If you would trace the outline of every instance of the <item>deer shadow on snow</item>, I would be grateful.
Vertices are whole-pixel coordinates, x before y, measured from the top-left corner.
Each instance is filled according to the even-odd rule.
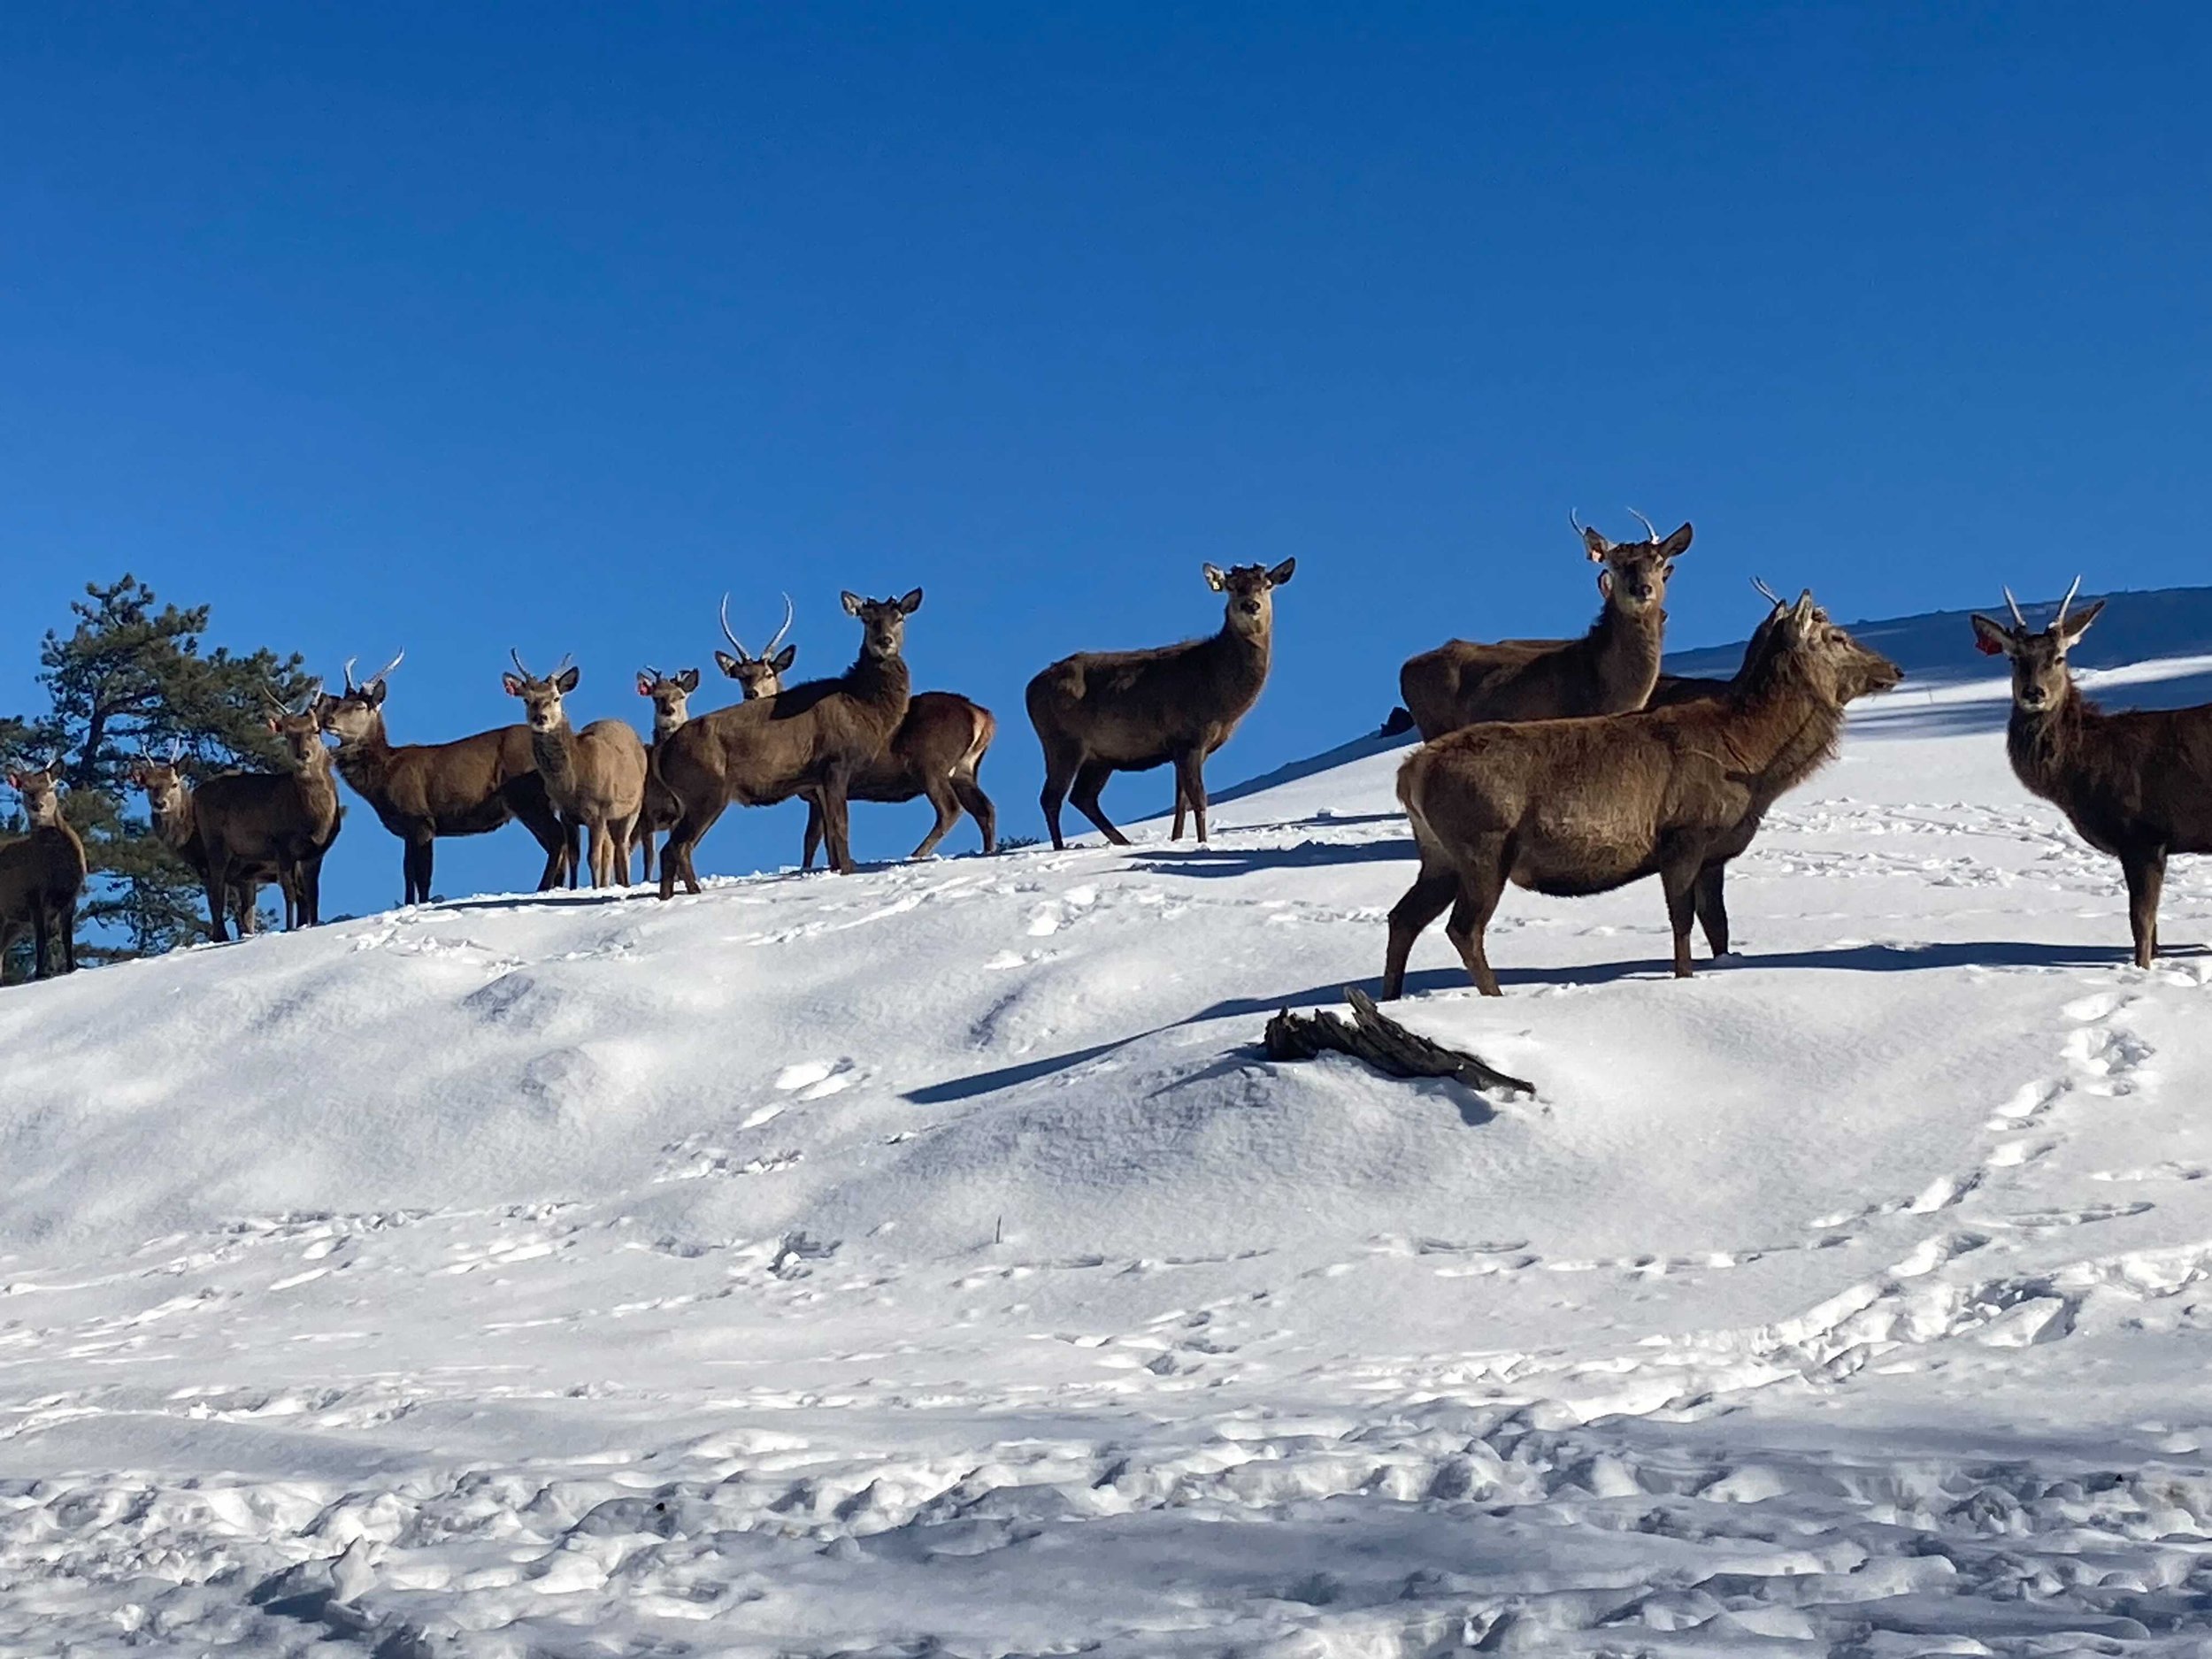
[[[1146,848],[1131,862],[1147,872],[1213,879],[1242,876],[1266,870],[1384,862],[1407,864],[1417,859],[1417,846],[1409,835],[1381,841],[1356,842],[1303,841],[1286,847],[1240,849],[1210,846]]]
[[[1916,944],[1874,943],[1791,951],[1743,953],[1700,964],[1700,976],[1756,969],[1823,969],[1887,973],[1970,968],[2077,971],[2128,966],[2128,952],[2123,944],[2055,944],[2014,941],[1972,941]],[[1379,981],[1372,978],[1333,980],[1275,995],[1223,999],[1175,1021],[1067,1052],[946,1079],[905,1092],[904,1100],[920,1105],[954,1103],[1010,1089],[1077,1068],[1163,1033],[1226,1018],[1267,1016],[1283,1009],[1336,1005],[1348,982],[1371,989]],[[1503,984],[1538,987],[1605,985],[1637,979],[1671,981],[1671,970],[1663,959],[1655,956],[1566,966],[1500,968],[1497,975]],[[1472,990],[1464,970],[1455,965],[1410,972],[1405,985],[1409,995]],[[2162,947],[2162,957],[2212,957],[2212,944]],[[1223,1057],[1222,1066],[1240,1066],[1250,1061],[1242,1055]]]

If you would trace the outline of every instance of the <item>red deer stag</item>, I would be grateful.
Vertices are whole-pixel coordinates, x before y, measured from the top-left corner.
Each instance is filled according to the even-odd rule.
[[[923,603],[918,588],[895,600],[866,600],[849,591],[842,595],[843,608],[864,626],[863,646],[854,664],[836,679],[811,681],[698,717],[672,733],[657,755],[657,775],[679,803],[680,815],[661,857],[660,896],[672,899],[679,879],[693,895],[701,891],[693,856],[696,843],[730,803],[766,806],[802,794],[816,797],[823,812],[832,864],[841,872],[851,872],[847,792],[856,772],[883,751],[908,710],[911,682],[902,654],[906,620]]]
[[[328,749],[322,741],[320,684],[316,685],[295,709],[272,699],[267,727],[283,743],[282,770],[274,773],[226,773],[208,780],[192,793],[193,824],[200,841],[211,939],[227,940],[226,920],[242,896],[250,902],[252,890],[273,869],[287,891],[291,926],[314,926],[319,922],[319,876],[324,857],[339,831],[341,810]]]
[[[1209,563],[1202,567],[1209,588],[1227,596],[1224,626],[1213,635],[1167,647],[1130,651],[1082,653],[1062,659],[1036,675],[1026,687],[1026,706],[1043,749],[1046,775],[1041,803],[1055,848],[1062,848],[1061,808],[1069,799],[1112,843],[1127,846],[1129,839],[1105,817],[1098,797],[1115,772],[1148,770],[1172,762],[1177,774],[1175,838],[1180,837],[1182,810],[1190,808],[1201,844],[1209,837],[1203,762],[1225,741],[1258,699],[1270,672],[1273,590],[1292,580],[1296,560],[1287,558],[1270,570],[1255,564],[1223,571]]]
[[[337,738],[336,769],[403,845],[404,903],[430,902],[435,837],[485,833],[518,818],[548,856],[538,890],[552,889],[575,866],[572,838],[562,825],[537,770],[528,726],[511,725],[442,744],[394,746],[387,737],[383,712],[388,677],[403,658],[403,653],[364,681],[355,684],[349,661],[343,694],[323,696],[319,706],[323,729]]]
[[[1740,851],[1771,802],[1830,758],[1851,697],[1896,684],[1902,672],[1824,618],[1808,589],[1771,627],[1764,650],[1725,698],[1617,716],[1475,726],[1420,748],[1401,767],[1397,791],[1411,821],[1422,863],[1417,879],[1391,912],[1382,993],[1386,1000],[1400,995],[1412,943],[1448,905],[1453,912],[1447,931],[1480,992],[1501,995],[1486,955],[1484,931],[1508,882],[1558,897],[1604,892],[1654,873],[1661,878],[1673,933],[1675,974],[1691,974],[1689,939],[1700,874]]]
[[[535,677],[511,648],[517,673],[502,674],[503,688],[523,703],[535,764],[549,800],[568,826],[587,832],[592,887],[627,886],[632,842],[643,803],[648,766],[645,747],[627,721],[604,718],[577,731],[566,715],[564,699],[580,683],[580,671],[565,660],[549,677]]]
[[[1601,565],[1597,580],[1604,605],[1586,634],[1574,640],[1509,640],[1488,645],[1456,640],[1409,659],[1401,670],[1402,700],[1426,741],[1475,723],[1583,717],[1632,711],[1644,706],[1661,672],[1666,588],[1676,560],[1692,541],[1693,527],[1686,522],[1663,540],[1646,518],[1647,541],[1615,543],[1569,514],[1591,560]]]
[[[701,683],[699,671],[691,667],[668,676],[649,666],[640,672],[637,680],[638,695],[653,702],[653,740],[648,747],[648,777],[636,838],[641,852],[643,880],[652,884],[656,877],[655,835],[672,828],[679,812],[673,795],[659,782],[653,759],[669,735],[688,720],[688,699]]]
[[[58,757],[35,770],[10,772],[6,780],[21,796],[28,833],[0,848],[0,954],[27,926],[34,937],[35,977],[50,978],[58,953],[62,973],[73,973],[77,967],[74,933],[78,898],[86,882],[88,868],[83,841],[64,816]]]
[[[2028,791],[2057,806],[2088,845],[2119,860],[2128,892],[2135,964],[2147,970],[2159,954],[2158,913],[2168,856],[2212,854],[2212,703],[2174,710],[2104,711],[2078,692],[2068,664],[2068,652],[2104,609],[2104,600],[2071,613],[2078,577],[2047,629],[2032,631],[2008,588],[2005,590],[2011,626],[1978,613],[1970,618],[1981,649],[2009,657],[2013,688],[2006,744],[2013,771]]]

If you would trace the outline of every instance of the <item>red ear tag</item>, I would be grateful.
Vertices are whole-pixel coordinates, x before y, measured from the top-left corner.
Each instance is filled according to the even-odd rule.
[[[1975,639],[1976,649],[1981,653],[1987,656],[1997,656],[2002,654],[2002,647],[1977,633]]]

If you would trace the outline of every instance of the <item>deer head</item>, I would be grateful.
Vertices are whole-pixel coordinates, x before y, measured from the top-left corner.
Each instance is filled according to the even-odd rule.
[[[735,655],[718,649],[714,654],[718,667],[728,677],[739,682],[743,701],[779,695],[782,674],[788,671],[795,659],[795,646],[782,646],[795,614],[787,594],[784,596],[785,612],[783,623],[757,656],[749,652],[732,629],[727,615],[728,595],[724,595],[720,614],[721,627]]]
[[[2039,632],[2031,629],[2008,587],[2003,589],[2012,620],[2011,626],[1978,612],[1970,617],[1978,648],[1985,654],[2008,656],[2010,660],[2014,703],[2024,713],[2042,713],[2060,704],[2071,689],[2071,679],[2066,658],[2071,647],[2095,620],[2107,603],[2101,599],[2078,613],[2070,611],[2081,582],[2078,575],[2048,626]]]
[[[284,748],[284,763],[292,771],[310,772],[327,764],[328,752],[322,742],[323,712],[326,702],[320,680],[315,680],[295,702],[288,703],[265,683],[263,695],[266,709],[264,720],[269,732],[280,739]]]
[[[58,757],[54,757],[35,771],[10,771],[6,781],[19,794],[28,826],[34,829],[56,827],[61,821]]]
[[[1615,543],[1593,527],[1582,526],[1571,510],[1570,522],[1582,539],[1588,559],[1603,566],[1596,576],[1600,591],[1609,604],[1634,618],[1663,611],[1667,582],[1673,572],[1673,563],[1692,541],[1693,527],[1687,521],[1663,539],[1643,515],[1631,509],[1647,531],[1647,540]]]
[[[158,818],[173,814],[181,805],[186,785],[180,764],[183,749],[180,741],[172,740],[165,756],[159,758],[143,750],[128,770],[127,781],[145,795],[150,813]]]
[[[1855,640],[1846,630],[1832,622],[1807,588],[1795,602],[1770,617],[1771,649],[1790,655],[1816,693],[1838,710],[1861,696],[1893,688],[1905,678],[1897,664]]]
[[[860,620],[864,628],[863,656],[881,659],[895,659],[902,654],[905,620],[922,605],[923,591],[918,588],[897,599],[867,600],[848,590],[840,595],[846,612]]]
[[[639,695],[651,701],[654,706],[653,729],[657,739],[665,736],[687,722],[687,697],[696,690],[702,678],[696,668],[687,668],[670,677],[649,666],[641,671],[636,678]]]
[[[344,690],[339,695],[321,694],[312,706],[324,730],[337,738],[342,749],[382,732],[381,707],[386,696],[388,677],[403,661],[403,649],[381,669],[357,684],[353,677],[354,658],[344,664]]]
[[[1287,583],[1294,572],[1295,558],[1286,558],[1271,569],[1256,564],[1233,566],[1225,571],[1208,562],[1202,568],[1210,589],[1227,595],[1225,621],[1228,630],[1249,638],[1264,638],[1271,629],[1272,589]]]
[[[526,723],[534,732],[557,733],[567,723],[562,698],[580,683],[580,672],[565,656],[551,675],[541,678],[532,674],[515,649],[510,649],[518,673],[503,673],[502,683],[507,694],[523,701]]]

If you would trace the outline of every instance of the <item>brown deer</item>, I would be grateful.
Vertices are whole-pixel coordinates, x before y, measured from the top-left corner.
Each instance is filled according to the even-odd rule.
[[[35,976],[50,978],[58,953],[62,973],[73,973],[78,966],[74,939],[77,901],[88,877],[88,866],[83,841],[64,816],[58,757],[35,771],[8,772],[7,781],[21,796],[28,833],[0,848],[0,954],[27,926],[35,940]]]
[[[842,595],[843,608],[863,624],[863,646],[854,664],[836,679],[811,681],[693,718],[672,734],[657,753],[657,773],[681,809],[661,859],[660,896],[672,899],[679,879],[693,895],[701,891],[693,856],[696,843],[730,803],[765,805],[805,794],[820,803],[833,867],[849,874],[853,869],[849,834],[848,791],[854,774],[884,750],[908,710],[911,682],[902,654],[906,620],[923,603],[919,588],[895,600],[866,600],[849,591]]]
[[[1027,710],[1043,749],[1046,775],[1041,803],[1055,849],[1063,847],[1061,805],[1069,799],[1113,844],[1128,845],[1128,839],[1103,814],[1099,794],[1111,775],[1174,764],[1177,777],[1175,839],[1180,836],[1183,808],[1194,813],[1198,841],[1209,838],[1202,767],[1256,703],[1270,673],[1273,590],[1292,580],[1296,560],[1287,558],[1271,569],[1250,564],[1223,571],[1209,563],[1202,569],[1210,588],[1227,595],[1224,625],[1216,634],[1166,647],[1129,651],[1082,653],[1059,660],[1033,678],[1025,690]]]
[[[1694,529],[1686,522],[1663,539],[1642,515],[1648,539],[1640,542],[1612,542],[1569,514],[1590,560],[1601,565],[1597,580],[1604,604],[1587,634],[1574,640],[1508,640],[1488,645],[1456,640],[1408,659],[1401,670],[1402,699],[1425,741],[1475,723],[1558,718],[1627,712],[1644,707],[1660,673],[1666,590],[1675,561],[1691,543]]]
[[[567,825],[587,832],[592,887],[627,886],[632,843],[643,804],[648,765],[645,747],[629,723],[611,718],[595,721],[578,731],[567,718],[564,699],[580,683],[580,671],[565,660],[549,677],[535,677],[511,648],[517,672],[502,674],[503,688],[524,703],[535,764],[551,804]]]
[[[653,740],[648,747],[648,777],[636,838],[641,853],[643,880],[651,884],[656,877],[655,835],[672,828],[679,813],[674,796],[660,783],[652,760],[667,736],[688,720],[688,699],[700,685],[700,671],[691,667],[668,676],[648,665],[636,678],[639,695],[653,702]]]
[[[319,875],[324,856],[339,832],[341,814],[330,751],[322,741],[321,691],[318,683],[295,709],[272,700],[267,729],[282,741],[282,770],[274,773],[228,772],[205,781],[193,794],[193,818],[201,846],[212,940],[227,940],[226,922],[243,887],[249,895],[265,871],[273,869],[295,901],[293,926],[314,926],[319,922]]]
[[[1652,874],[1660,876],[1673,930],[1675,974],[1691,975],[1689,939],[1700,874],[1742,850],[1771,802],[1831,757],[1850,699],[1897,684],[1902,672],[1825,619],[1807,589],[1770,629],[1763,652],[1726,697],[1627,715],[1475,726],[1420,748],[1402,766],[1397,785],[1420,851],[1420,874],[1391,913],[1382,995],[1399,996],[1412,943],[1448,905],[1453,912],[1447,931],[1482,995],[1501,995],[1484,943],[1486,927],[1508,882],[1558,897],[1604,892]]]
[[[956,822],[964,807],[975,820],[987,854],[995,850],[995,808],[978,782],[977,770],[996,732],[996,719],[987,709],[956,693],[926,692],[913,695],[906,715],[883,753],[856,770],[849,789],[849,800],[898,803],[926,796],[936,812],[935,824],[909,856],[918,860],[930,856]],[[810,801],[801,868],[810,869],[824,834],[819,803]]]
[[[548,856],[538,890],[554,888],[576,865],[572,838],[552,805],[536,768],[532,733],[526,725],[507,726],[442,744],[392,746],[387,736],[383,712],[388,675],[403,661],[404,653],[357,685],[349,661],[343,694],[323,696],[318,706],[324,730],[337,738],[335,768],[403,845],[404,903],[430,902],[435,837],[484,833],[519,818]]]
[[[198,877],[204,888],[207,862],[196,824],[193,787],[180,765],[181,746],[173,742],[166,757],[159,760],[143,753],[129,770],[129,782],[145,795],[150,826],[157,838]],[[233,920],[241,936],[255,932],[258,888],[273,882],[282,892],[286,929],[296,926],[296,895],[293,887],[273,865],[234,871]]]
[[[2172,710],[2106,712],[2079,693],[2068,664],[2068,652],[2104,609],[2104,600],[2071,613],[2078,577],[2047,629],[2032,631],[2008,588],[2005,590],[2011,626],[1978,613],[1970,618],[1981,650],[2009,657],[2013,688],[2006,744],[2014,773],[2030,792],[2058,806],[2085,842],[2120,862],[2128,893],[2135,965],[2148,970],[2159,953],[2158,913],[2168,856],[2212,854],[2212,703]]]

